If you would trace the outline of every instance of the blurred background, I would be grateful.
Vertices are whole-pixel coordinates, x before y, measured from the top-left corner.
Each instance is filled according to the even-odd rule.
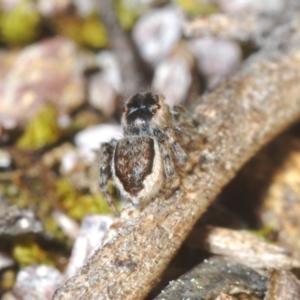
[[[65,279],[73,275],[101,242],[103,234],[112,221],[112,215],[98,188],[98,166],[97,153],[101,143],[122,137],[120,118],[123,103],[126,98],[137,92],[146,90],[164,94],[170,106],[182,104],[191,109],[200,95],[214,88],[239,68],[244,59],[259,48],[260,40],[264,33],[272,28],[272,22],[284,7],[286,1],[190,0],[27,0],[0,0],[0,9],[0,294],[5,294],[4,299],[21,299],[39,294],[41,299],[50,299],[53,292]],[[251,18],[261,26],[259,33],[255,33],[250,22],[242,28],[238,20]],[[110,191],[118,202],[118,193],[111,184]],[[122,204],[116,202],[120,209]]]

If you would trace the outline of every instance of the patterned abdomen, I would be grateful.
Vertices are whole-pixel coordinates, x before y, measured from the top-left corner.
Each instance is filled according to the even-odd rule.
[[[114,179],[120,183],[121,188],[120,190],[122,194],[131,199],[136,206],[140,206],[140,201],[144,202],[155,195],[162,185],[164,172],[162,164],[162,160],[157,142],[152,138],[148,136],[132,136],[129,138],[122,138],[117,144],[114,152],[113,161],[113,173]]]

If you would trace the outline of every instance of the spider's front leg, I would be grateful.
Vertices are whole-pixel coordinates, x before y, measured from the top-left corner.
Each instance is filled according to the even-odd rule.
[[[165,142],[163,143],[168,143],[172,149],[174,153],[180,164],[183,164],[188,160],[188,156],[180,145],[176,140],[174,131],[173,129],[169,127],[165,127],[163,131],[161,130],[159,130],[159,135],[161,136],[161,140]]]
[[[164,163],[164,167],[167,178],[174,176],[176,173],[174,165],[172,158],[172,155],[171,150],[166,140],[162,137],[159,140],[159,146],[162,157]]]
[[[177,140],[181,140],[180,141],[181,146],[186,146],[190,149],[195,149],[196,151],[199,147],[199,141],[204,143],[204,136],[199,135],[199,131],[200,123],[193,119],[192,114],[181,105],[178,106],[174,106],[171,112],[173,119],[174,124],[173,129],[174,134]]]
[[[168,144],[167,140],[161,140],[159,144],[163,160],[165,172],[165,180],[166,178],[165,187],[165,195],[168,199],[172,194],[175,189],[176,190],[179,184],[179,178],[176,172],[172,157],[172,151],[169,144]]]
[[[178,180],[179,178],[176,172],[175,167],[172,156],[172,150],[169,143],[168,138],[161,132],[157,130],[158,131],[155,131],[163,161],[165,172],[165,180],[166,178],[165,187],[165,196],[168,198],[172,195],[173,191],[177,189],[179,182]]]
[[[108,181],[111,177],[112,175],[111,168],[111,164],[113,156],[113,154],[115,146],[115,141],[114,141],[110,143],[103,143],[100,149],[100,171],[99,184],[101,191],[102,192],[104,196],[106,201],[110,207],[113,212],[115,216],[119,216],[119,213],[113,203],[113,200],[111,196],[108,191]]]

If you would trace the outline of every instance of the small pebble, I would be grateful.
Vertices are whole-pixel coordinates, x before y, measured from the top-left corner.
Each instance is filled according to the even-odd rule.
[[[75,135],[75,146],[82,150],[98,150],[100,146],[100,144],[106,142],[110,142],[112,138],[113,139],[118,139],[122,138],[122,127],[119,125],[106,124],[102,124],[98,125],[94,125],[87,128],[79,132]]]
[[[0,168],[6,168],[10,167],[12,160],[11,162],[11,157],[9,153],[7,151],[3,150],[0,149]]]
[[[241,62],[242,56],[241,49],[235,42],[227,40],[219,39],[211,37],[204,37],[199,39],[191,40],[188,44],[190,49],[195,56],[197,61],[197,65],[200,72],[202,74],[206,77],[209,89],[215,87],[221,80],[235,72],[239,66]]]
[[[44,265],[34,266],[33,265],[24,268],[18,273],[15,285],[11,293],[18,298],[17,299],[29,300],[32,299],[51,299],[53,294],[58,287],[62,284],[62,276],[60,272],[56,268],[49,266]]]
[[[111,84],[112,87],[119,93],[121,93],[123,88],[122,85],[122,80],[120,68],[118,61],[116,57],[113,53],[112,51],[100,51],[96,56],[96,62],[97,66],[101,69],[101,74],[106,81]]]
[[[12,257],[11,257],[5,253],[4,252],[0,252],[0,270],[5,268],[12,267],[14,265],[14,261]]]
[[[112,117],[116,109],[116,104],[117,95],[116,91],[113,87],[104,77],[100,72],[91,76],[89,80],[88,89],[88,96],[89,94],[88,100],[89,104],[95,108],[101,111],[102,114],[107,117]]]
[[[170,4],[162,8],[151,10],[139,19],[133,29],[133,38],[144,60],[154,65],[169,55],[181,37],[181,27],[184,20],[184,15],[182,11],[178,6]]]
[[[65,279],[67,279],[74,275],[80,267],[82,267],[92,255],[96,249],[98,249],[102,242],[105,233],[111,224],[113,220],[113,218],[109,216],[97,215],[88,215],[83,218],[78,237],[75,241],[70,259],[66,271],[64,275]]]
[[[257,0],[215,0],[216,4],[220,6],[220,7],[224,12],[236,14],[244,13],[249,14],[254,13],[275,12],[279,12],[283,10],[285,5],[286,5],[286,1],[284,0],[263,0],[265,1]]]
[[[77,223],[67,215],[60,211],[56,210],[52,214],[54,218],[59,225],[62,230],[69,238],[74,239],[78,236],[79,231],[79,227]]]
[[[188,91],[192,81],[191,71],[188,63],[183,57],[177,56],[162,60],[157,66],[155,70],[154,77],[152,85],[155,92],[164,94],[166,97],[166,103],[171,106],[178,105],[184,102],[187,96]]]

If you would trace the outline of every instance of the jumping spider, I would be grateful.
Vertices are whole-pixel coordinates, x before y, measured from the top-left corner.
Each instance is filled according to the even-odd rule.
[[[143,208],[160,190],[166,178],[166,183],[171,181],[175,172],[174,163],[172,157],[172,150],[180,164],[183,164],[188,158],[185,152],[176,140],[176,131],[177,125],[173,113],[164,101],[164,96],[150,93],[138,93],[126,101],[123,111],[122,122],[124,136],[121,140],[103,144],[100,151],[100,173],[99,184],[108,204],[116,216],[118,214],[107,188],[108,179],[112,177],[116,185],[124,197],[131,200],[134,206],[139,209]]]

